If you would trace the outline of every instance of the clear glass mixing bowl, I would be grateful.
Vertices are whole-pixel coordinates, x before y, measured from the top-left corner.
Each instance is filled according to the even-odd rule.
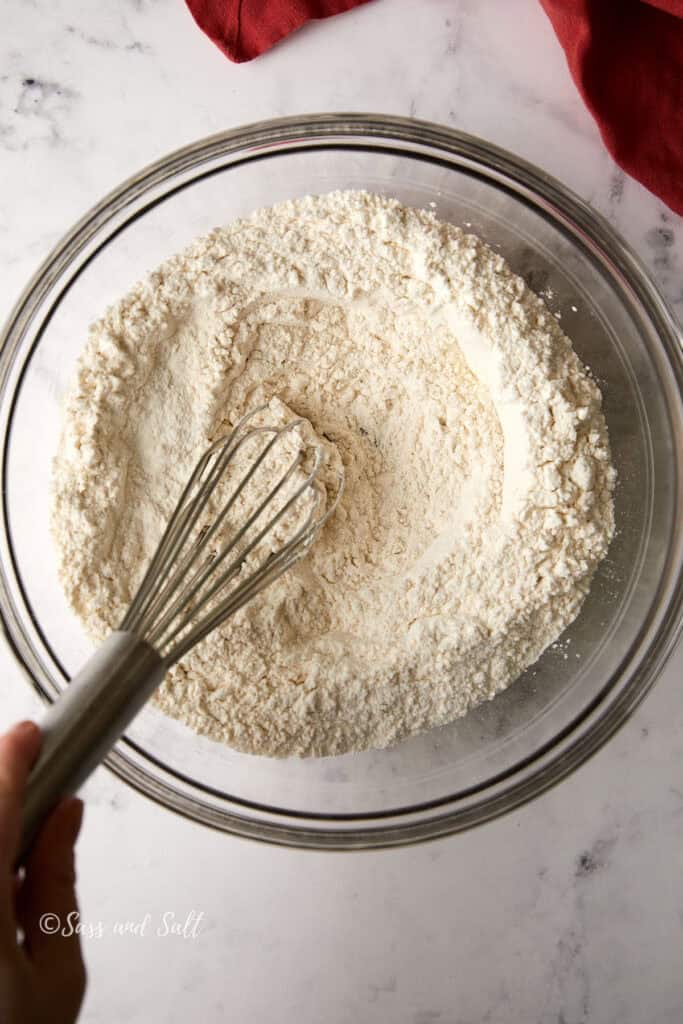
[[[70,380],[90,322],[140,276],[201,233],[264,205],[308,193],[360,188],[391,194],[407,204],[432,207],[439,217],[470,228],[499,250],[535,291],[542,292],[600,384],[619,480],[616,501],[618,532],[582,612],[562,640],[506,692],[461,720],[385,750],[324,759],[277,761],[240,754],[196,735],[150,706],[143,711],[106,761],[116,774],[153,799],[193,819],[236,834],[284,844],[325,848],[355,848],[406,843],[464,829],[515,807],[554,784],[600,747],[626,719],[656,679],[681,630],[683,544],[681,534],[683,423],[681,338],[662,298],[633,253],[591,209],[542,172],[481,141],[438,126],[401,119],[361,115],[324,115],[260,123],[210,138],[168,156],[125,183],[83,218],[50,255],[22,295],[5,328],[0,357],[0,429],[3,437],[0,548],[0,608],[7,638],[40,695],[52,701],[89,653],[90,645],[64,600],[56,574],[47,516],[51,463],[57,441],[61,397]]]

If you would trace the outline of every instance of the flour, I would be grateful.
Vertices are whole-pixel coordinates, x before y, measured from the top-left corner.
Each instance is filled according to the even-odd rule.
[[[268,755],[326,755],[392,744],[403,737],[452,720],[507,687],[576,617],[613,534],[613,471],[599,393],[550,311],[482,240],[385,197],[349,191],[285,203],[211,233],[149,275],[93,326],[69,401],[54,476],[52,520],[66,596],[92,636],[99,639],[119,623],[187,476],[200,453],[252,407],[277,399],[279,417],[304,416],[345,470],[345,495],[306,559],[208,638],[170,672],[155,698],[159,706],[197,731],[241,750]]]

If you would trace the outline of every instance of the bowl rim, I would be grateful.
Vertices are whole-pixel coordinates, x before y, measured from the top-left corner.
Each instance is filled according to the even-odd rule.
[[[0,334],[0,396],[6,389],[27,331],[49,291],[107,223],[154,188],[214,160],[244,151],[296,151],[304,143],[317,149],[341,140],[348,145],[360,139],[418,147],[485,168],[489,180],[512,181],[516,197],[544,209],[556,223],[579,235],[587,247],[606,256],[622,288],[634,298],[655,330],[672,374],[677,401],[683,401],[683,335],[660,290],[638,256],[601,215],[559,181],[528,162],[477,137],[438,124],[398,116],[345,112],[300,115],[257,122],[211,135],[169,153],[128,178],[81,217],[48,254],[20,294]],[[633,655],[630,675],[624,677],[623,666],[609,693],[626,680],[609,706],[601,709],[603,691],[571,727],[563,745],[555,738],[527,759],[536,769],[525,777],[518,777],[525,764],[482,786],[486,798],[470,805],[448,798],[386,813],[322,815],[261,806],[220,795],[231,810],[216,809],[193,794],[189,798],[162,776],[179,777],[127,738],[122,742],[163,773],[153,776],[116,747],[103,762],[112,772],[149,798],[191,819],[232,834],[286,846],[323,849],[361,849],[403,845],[450,834],[488,821],[517,807],[554,786],[594,754],[624,724],[654,684],[683,632],[683,561],[679,558],[675,581],[669,587],[669,597],[642,652]],[[8,535],[5,486],[0,514],[0,620],[6,640],[37,693],[48,703],[55,699],[48,675],[19,619],[6,574]],[[21,374],[12,391],[0,461],[4,485],[12,417],[21,384]],[[238,813],[244,807],[269,814],[268,820]]]

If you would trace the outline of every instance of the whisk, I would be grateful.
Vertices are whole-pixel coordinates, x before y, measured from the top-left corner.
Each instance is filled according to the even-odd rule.
[[[28,780],[19,860],[25,856],[44,818],[61,797],[76,791],[109,750],[160,683],[168,669],[199,642],[303,557],[336,507],[344,485],[341,475],[331,495],[318,479],[326,455],[320,446],[312,448],[312,463],[300,449],[275,481],[265,476],[267,463],[287,436],[305,422],[298,418],[280,427],[252,425],[253,418],[264,406],[247,414],[228,435],[215,442],[199,460],[166,527],[164,534],[119,629],[112,632],[47,712],[42,725],[43,747]],[[239,526],[233,527],[229,517],[242,514]],[[250,501],[248,497],[260,480],[261,488]],[[249,458],[249,447],[257,449]]]

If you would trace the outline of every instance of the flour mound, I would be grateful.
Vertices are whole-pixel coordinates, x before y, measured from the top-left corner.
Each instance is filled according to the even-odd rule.
[[[96,640],[119,624],[196,458],[250,409],[276,399],[282,415],[303,416],[345,471],[345,495],[305,559],[193,650],[168,674],[155,699],[162,709],[204,734],[244,751],[275,756],[317,756],[391,745],[403,737],[452,720],[506,688],[575,618],[613,535],[613,475],[600,395],[555,319],[498,255],[477,238],[388,198],[364,193],[342,192],[283,203],[211,233],[159,267],[93,325],[68,404],[54,475],[52,521],[65,595]]]

